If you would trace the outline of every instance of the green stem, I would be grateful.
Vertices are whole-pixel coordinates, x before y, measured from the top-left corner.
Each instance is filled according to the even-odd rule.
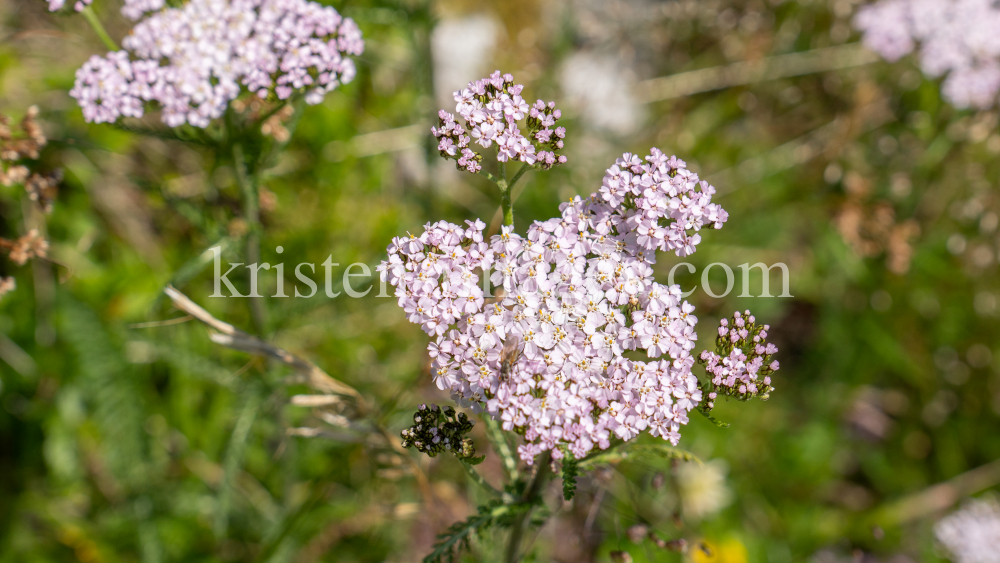
[[[514,226],[513,209],[511,194],[513,186],[520,178],[529,166],[523,165],[515,174],[513,178],[508,183],[506,171],[506,163],[500,161],[499,166],[499,177],[495,176],[486,170],[480,170],[478,173],[486,177],[497,185],[500,191],[501,201],[501,206],[503,213],[503,224],[507,226]]]
[[[499,162],[499,170],[501,178],[498,186],[501,191],[501,204],[503,211],[503,224],[509,226],[514,226],[513,213],[513,207],[511,199],[511,186],[507,180],[506,162]]]
[[[552,475],[551,466],[551,451],[546,451],[535,460],[537,470],[522,499],[523,503],[533,504],[539,499],[546,483]],[[517,563],[520,559],[520,546],[527,522],[529,523],[532,507],[530,506],[518,515],[511,529],[511,533],[509,537],[504,560],[507,563]]]
[[[237,181],[240,187],[243,201],[244,217],[248,225],[248,231],[246,239],[247,245],[246,251],[248,264],[260,264],[260,233],[261,229],[259,209],[259,195],[256,182],[256,176],[247,169],[247,161],[242,144],[236,141],[233,145],[233,158]],[[264,308],[263,297],[250,297],[250,306],[254,324],[258,334],[264,335],[266,322]],[[255,276],[257,272],[249,270],[251,276]]]
[[[227,537],[228,521],[236,481],[241,470],[253,424],[258,414],[262,401],[261,393],[256,384],[252,383],[247,393],[246,401],[234,427],[225,455],[223,466],[224,470],[223,479],[220,485],[214,531],[217,538]]]
[[[515,481],[519,478],[519,474],[517,466],[517,461],[513,454],[513,449],[507,439],[498,422],[492,418],[489,414],[484,413],[482,417],[489,437],[502,460],[505,469],[511,481]]]
[[[510,189],[503,186],[501,186],[501,205],[503,212],[503,224],[511,227],[514,223],[513,214],[513,206],[512,206]]]
[[[508,189],[512,190],[516,184],[523,174],[531,168],[528,164],[523,164],[511,179],[508,183]]]
[[[95,32],[108,49],[112,51],[118,51],[120,48],[110,36],[101,23],[91,6],[86,6],[82,12],[82,13]]]
[[[499,185],[501,180],[488,171],[484,169],[480,169],[478,174],[482,175],[492,182]]]
[[[500,167],[499,178],[484,170],[480,170],[479,173],[486,177],[500,188],[500,208],[503,209],[503,224],[509,226],[514,226],[514,206],[511,202],[510,197],[510,192],[516,182],[521,179],[521,175],[529,168],[528,165],[524,165],[514,174],[514,178],[508,183],[507,178],[507,162],[501,162]]]
[[[500,498],[503,495],[499,491],[490,485],[472,466],[465,462],[460,460],[461,465],[472,480],[478,485],[492,495]]]

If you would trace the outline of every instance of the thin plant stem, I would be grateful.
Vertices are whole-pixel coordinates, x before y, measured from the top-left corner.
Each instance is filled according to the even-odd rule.
[[[112,51],[118,51],[120,48],[105,29],[91,6],[86,6],[82,12],[85,18],[98,36],[108,49]]]
[[[463,468],[472,480],[491,495],[498,497],[502,496],[502,493],[492,486],[469,464],[464,461],[460,461]]]
[[[510,180],[507,179],[506,168],[506,163],[500,161],[499,165],[498,176],[494,176],[492,173],[481,169],[478,173],[484,176],[497,185],[500,191],[501,201],[501,208],[503,216],[503,225],[509,226],[513,226],[514,222],[513,215],[513,209],[512,192],[515,185],[520,179],[524,173],[532,167],[526,164],[522,165]]]
[[[480,169],[478,173],[479,174],[485,177],[492,182],[500,186],[500,180],[490,172],[484,169]]]
[[[522,498],[523,503],[534,504],[540,497],[545,485],[552,476],[551,465],[551,452],[547,451],[536,458],[537,469],[534,476]],[[516,563],[521,559],[520,546],[526,525],[530,520],[532,509],[529,505],[529,508],[519,514],[513,524],[506,549],[504,561],[508,563]]]
[[[512,190],[523,174],[531,168],[528,164],[523,164],[510,180],[508,183],[508,190]]]
[[[501,206],[503,210],[503,225],[509,226],[513,226],[514,222],[513,215],[513,208],[511,198],[510,190],[506,188],[501,188]]]
[[[259,264],[260,260],[260,229],[259,198],[256,179],[256,175],[247,170],[247,161],[242,144],[237,142],[233,144],[233,154],[234,166],[243,201],[244,213],[244,218],[247,222],[248,232],[246,238],[246,253],[248,266]],[[249,296],[251,313],[256,331],[260,334],[266,334],[265,328],[266,322],[263,297]],[[256,276],[256,270],[249,269],[249,276]],[[255,284],[251,283],[251,287],[255,289]]]
[[[511,481],[515,481],[519,478],[519,474],[517,466],[517,461],[513,454],[513,449],[501,429],[499,423],[488,414],[484,414],[482,418],[486,427],[487,433],[502,461],[505,469]]]
[[[501,204],[503,211],[504,219],[503,224],[507,226],[513,226],[514,222],[513,215],[513,207],[511,197],[511,186],[508,184],[506,166],[506,162],[499,162],[499,172],[500,178],[498,185],[501,192]]]

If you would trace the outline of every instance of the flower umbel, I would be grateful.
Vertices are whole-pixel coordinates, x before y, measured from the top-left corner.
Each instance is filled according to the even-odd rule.
[[[711,198],[715,190],[677,159],[654,149],[644,160],[627,153],[609,169],[600,192],[562,204],[560,217],[533,224],[523,238],[508,226],[486,243],[481,220],[463,227],[444,222],[426,225],[424,233],[395,239],[378,271],[396,288],[397,300],[410,319],[436,338],[429,346],[435,383],[462,405],[500,420],[504,429],[524,435],[519,456],[530,464],[539,453],[551,450],[553,459],[562,459],[561,443],[579,460],[595,447],[608,448],[612,433],[627,441],[644,431],[677,444],[687,413],[702,401],[702,393],[692,372],[696,319],[693,306],[683,300],[679,286],[662,286],[652,279],[656,250],[671,250],[681,257],[695,251],[702,227],[720,228],[728,216]],[[504,288],[502,296],[487,304],[478,273],[492,271],[491,282]],[[518,339],[518,352],[510,369],[501,369],[502,348],[509,339]],[[628,350],[644,350],[652,362],[628,359]]]
[[[92,57],[77,71],[75,84],[70,93],[78,102],[88,122],[113,122],[122,117],[142,117],[147,102],[155,102],[162,108],[162,121],[173,128],[185,123],[206,128],[211,120],[221,116],[229,103],[246,91],[263,98],[287,99],[297,92],[304,93],[307,104],[320,104],[325,94],[354,78],[356,71],[350,55],[360,55],[365,46],[354,20],[342,17],[334,8],[303,0],[191,0],[180,7],[164,9],[142,20],[122,42],[125,50]]]
[[[779,369],[778,361],[770,361],[771,356],[778,352],[777,346],[766,341],[769,325],[757,325],[755,317],[747,310],[742,314],[737,310],[731,319],[721,319],[716,342],[716,351],[703,351],[697,361],[705,367],[710,380],[705,389],[708,397],[704,407],[706,411],[714,407],[714,402],[719,394],[735,397],[744,401],[756,397],[767,400],[773,389],[770,375]]]
[[[994,105],[1000,90],[1000,43],[996,31],[1000,26],[1000,6],[991,0],[882,0],[859,10],[854,25],[862,31],[864,44],[890,62],[897,60],[919,48],[920,67],[927,75],[935,77],[947,74],[942,87],[943,96],[957,107],[985,109]]]
[[[458,168],[475,174],[481,170],[482,154],[473,149],[473,144],[489,149],[496,142],[498,162],[519,161],[543,170],[566,162],[566,157],[556,153],[563,148],[565,129],[554,125],[562,115],[553,102],[537,101],[530,105],[521,95],[524,85],[514,84],[512,74],[502,74],[497,70],[489,77],[471,82],[465,89],[455,92],[456,112],[463,121],[456,120],[455,115],[444,110],[439,111],[439,127],[432,127],[432,133],[439,141],[438,149],[443,157],[454,159]]]

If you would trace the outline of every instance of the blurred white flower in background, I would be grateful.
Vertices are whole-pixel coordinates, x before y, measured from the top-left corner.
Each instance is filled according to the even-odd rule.
[[[935,537],[952,553],[955,563],[995,563],[1000,555],[1000,503],[995,499],[981,499],[969,502],[960,509],[939,521],[934,528]]]
[[[703,467],[693,463],[682,464],[677,468],[676,475],[683,512],[686,519],[695,520],[701,520],[717,513],[727,506],[732,501],[732,492],[725,481],[728,473],[728,466],[722,459],[708,461]]]
[[[597,55],[587,52],[577,52],[564,64],[561,74],[561,86],[568,103],[585,123],[594,128],[612,132],[622,136],[638,130],[643,118],[643,107],[632,94],[632,87],[635,82],[635,75],[630,69],[614,57]]]
[[[481,77],[492,63],[492,57],[502,25],[492,16],[480,13],[462,17],[444,17],[432,31],[431,46],[434,69],[434,87],[439,106],[446,107],[454,106],[453,92],[462,89],[469,82]]]

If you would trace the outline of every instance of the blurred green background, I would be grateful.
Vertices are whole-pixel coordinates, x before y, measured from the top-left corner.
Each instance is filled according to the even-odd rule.
[[[692,295],[704,348],[718,319],[747,307],[771,326],[782,366],[770,402],[720,403],[715,414],[733,425],[724,430],[697,416],[683,429],[681,445],[709,462],[704,468],[659,461],[627,462],[586,475],[572,504],[551,495],[552,518],[533,541],[536,561],[598,561],[624,549],[637,561],[796,562],[908,562],[945,560],[930,531],[934,521],[968,495],[996,493],[1000,477],[1000,366],[996,340],[1000,130],[996,111],[958,111],[942,102],[936,82],[923,77],[909,58],[890,66],[857,49],[850,21],[858,2],[774,0],[407,2],[354,0],[332,4],[359,23],[367,42],[356,80],[305,111],[287,151],[264,173],[263,260],[285,263],[286,291],[292,291],[294,264],[324,262],[378,264],[391,238],[435,220],[493,219],[499,201],[490,184],[439,158],[428,129],[454,89],[499,67],[526,86],[526,98],[554,99],[564,111],[569,165],[528,176],[516,207],[516,228],[556,215],[560,200],[598,190],[604,170],[625,150],[645,155],[652,145],[677,155],[717,187],[730,219],[723,230],[706,232],[692,264],[782,262],[790,266],[792,298],[740,298],[729,296]],[[107,125],[87,125],[68,93],[80,63],[105,49],[80,15],[49,15],[42,0],[1,0],[0,5],[0,112],[19,118],[34,103],[50,140],[40,164],[65,169],[65,180],[51,216],[30,213],[17,186],[0,196],[1,235],[13,239],[32,226],[48,233],[54,263],[0,264],[19,287],[0,301],[0,562],[418,561],[445,527],[471,513],[482,497],[453,458],[415,456],[431,480],[432,505],[425,504],[407,468],[369,443],[289,436],[287,428],[323,424],[287,398],[306,389],[281,383],[287,371],[215,346],[197,324],[143,325],[182,316],[161,294],[169,282],[220,318],[254,332],[246,300],[212,298],[212,267],[197,268],[197,256],[239,230],[239,196],[231,166],[200,146],[139,136]],[[396,434],[421,402],[448,403],[430,381],[425,336],[389,298],[325,298],[321,287],[313,299],[268,299],[263,337],[312,361],[381,404],[380,420]],[[628,539],[634,525],[710,547],[679,554]],[[114,1],[97,0],[96,11],[117,40],[130,29]],[[470,560],[495,560],[499,553],[490,534],[475,543]],[[502,473],[491,451],[481,471],[496,485]],[[656,271],[661,283],[678,258],[662,255]],[[688,288],[699,281],[679,268],[678,281]],[[772,57],[820,49],[800,60]]]

